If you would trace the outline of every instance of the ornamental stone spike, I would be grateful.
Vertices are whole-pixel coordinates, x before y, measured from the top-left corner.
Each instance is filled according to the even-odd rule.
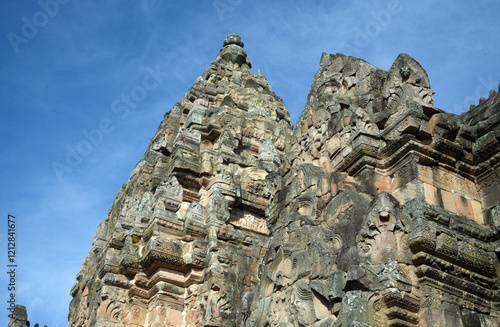
[[[8,327],[24,327],[28,326],[29,322],[28,321],[28,317],[26,309],[26,307],[21,305],[15,305],[14,310],[14,311],[9,322]]]
[[[240,37],[236,34],[231,34],[225,39],[223,43],[223,47],[220,51],[219,55],[217,56],[216,61],[223,61],[235,64],[239,66],[245,66],[248,68],[252,67],[249,59],[245,51],[243,50],[244,44]]]

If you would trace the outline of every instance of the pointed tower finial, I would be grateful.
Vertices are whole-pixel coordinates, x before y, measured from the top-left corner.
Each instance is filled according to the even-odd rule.
[[[220,51],[216,59],[217,62],[224,61],[227,63],[234,63],[241,67],[244,65],[248,66],[248,68],[251,68],[251,64],[249,60],[245,51],[243,50],[244,44],[239,35],[235,34],[230,34],[223,42],[223,47]]]
[[[244,44],[241,39],[239,35],[235,34],[231,34],[224,40],[223,45],[225,47],[231,44],[234,44],[242,48],[244,47]]]

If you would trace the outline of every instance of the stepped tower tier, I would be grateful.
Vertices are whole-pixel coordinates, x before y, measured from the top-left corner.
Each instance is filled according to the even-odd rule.
[[[269,229],[273,231],[262,267],[262,276],[245,326],[311,326],[315,327],[352,326],[500,326],[499,260],[500,247],[499,184],[500,123],[499,98],[495,91],[490,92],[490,98],[481,100],[479,106],[460,116],[448,113],[435,107],[427,74],[417,61],[406,54],[399,55],[387,73],[360,59],[342,55],[323,55],[304,110],[295,128],[291,147],[285,151],[281,183],[270,205]]]
[[[274,185],[278,184],[279,174],[267,171],[278,171],[292,135],[292,124],[283,101],[274,94],[266,78],[260,72],[257,76],[250,71],[251,65],[239,36],[233,34],[224,39],[223,46],[215,60],[161,123],[144,156],[135,167],[128,182],[118,193],[106,219],[99,224],[90,252],[81,267],[71,292],[73,299],[70,305],[69,326],[232,326],[242,319],[239,308],[245,307],[245,296],[253,291],[259,279],[257,268],[267,248],[269,233],[266,221],[266,210],[270,202]]]

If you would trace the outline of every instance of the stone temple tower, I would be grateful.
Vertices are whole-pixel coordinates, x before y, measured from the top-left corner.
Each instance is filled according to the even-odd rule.
[[[255,76],[239,35],[228,35],[216,59],[161,123],[146,152],[133,171],[127,184],[119,191],[107,217],[99,224],[90,252],[81,267],[71,292],[69,326],[146,327],[280,326],[285,327],[423,326],[500,327],[500,95],[494,91],[468,112],[458,116],[435,107],[427,72],[408,54],[399,54],[389,71],[383,71],[362,60],[338,54],[323,54],[302,114],[294,130],[284,104],[260,72]]]
[[[215,60],[160,125],[143,158],[134,169],[127,184],[118,194],[105,220],[99,225],[89,254],[82,265],[71,293],[74,298],[70,305],[69,326],[229,326],[242,321],[240,308],[250,305],[245,296],[255,289],[259,280],[258,268],[267,249],[269,233],[266,221],[266,213],[274,187],[279,183],[280,175],[269,171],[279,171],[285,148],[290,144],[292,125],[283,101],[273,93],[267,79],[261,74],[255,75],[250,71],[251,65],[239,36],[233,34],[227,37]]]

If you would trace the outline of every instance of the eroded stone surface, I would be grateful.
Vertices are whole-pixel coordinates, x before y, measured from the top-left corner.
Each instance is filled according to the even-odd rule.
[[[21,305],[17,305],[14,307],[14,311],[10,313],[11,318],[9,322],[8,327],[24,327],[28,326],[29,322],[28,321],[28,316],[26,311],[26,307]]]
[[[162,122],[143,159],[138,163],[125,187],[118,194],[106,219],[99,225],[90,252],[81,267],[71,294],[69,326],[314,326],[500,326],[499,262],[500,242],[500,164],[499,95],[495,93],[459,117],[434,107],[428,74],[411,56],[401,53],[387,73],[362,60],[342,55],[323,55],[304,110],[294,131],[285,107],[262,74],[254,75],[242,42],[238,35],[229,35],[214,62],[173,109],[168,119]]]
[[[273,190],[280,175],[267,173],[266,169],[278,170],[281,161],[292,134],[292,125],[282,100],[273,93],[267,80],[262,74],[254,75],[250,70],[251,65],[238,35],[229,35],[215,60],[171,112],[168,119],[162,122],[144,157],[137,165],[128,182],[118,194],[107,217],[99,226],[89,254],[78,273],[77,280],[71,292],[74,298],[70,306],[69,323],[73,326],[232,326],[241,320],[241,307],[249,304],[248,294],[255,289],[259,279],[258,266],[266,250],[269,236],[265,213]]]

